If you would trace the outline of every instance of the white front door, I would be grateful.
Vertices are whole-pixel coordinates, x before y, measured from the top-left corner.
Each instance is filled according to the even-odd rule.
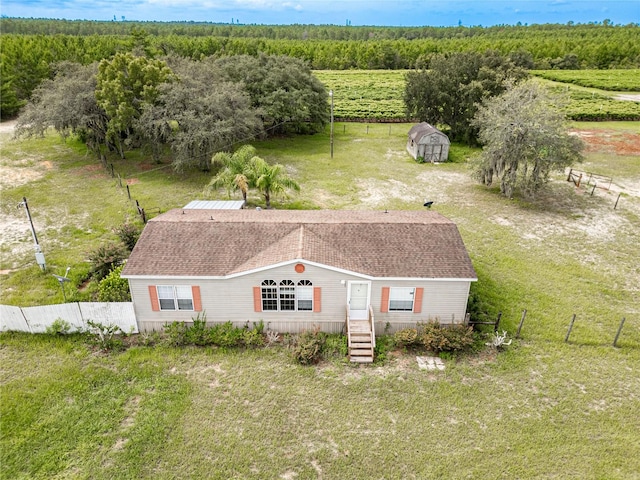
[[[348,286],[348,294],[349,316],[351,320],[362,320],[368,318],[368,311],[370,299],[370,282],[362,281],[349,281]]]

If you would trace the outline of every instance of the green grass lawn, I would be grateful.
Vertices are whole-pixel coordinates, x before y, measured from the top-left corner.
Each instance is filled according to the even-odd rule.
[[[352,367],[340,362],[325,362],[315,368],[295,365],[283,348],[241,351],[136,346],[122,353],[96,354],[79,339],[7,334],[0,336],[0,478],[284,478],[640,478],[640,318],[640,284],[638,232],[640,225],[640,163],[638,154],[618,154],[608,147],[588,152],[585,163],[577,168],[613,177],[614,191],[577,190],[558,172],[536,201],[509,200],[471,180],[465,160],[473,151],[454,145],[455,162],[437,165],[415,163],[405,152],[407,125],[336,124],[334,159],[329,158],[329,133],[255,143],[259,154],[270,161],[284,163],[303,188],[300,194],[276,202],[278,208],[422,209],[424,199],[434,200],[433,208],[457,222],[480,279],[473,288],[491,316],[503,311],[503,326],[513,336],[523,309],[528,311],[522,337],[504,352],[445,360],[445,372],[420,372],[410,352],[396,352],[382,365]],[[22,305],[63,301],[56,280],[36,268],[24,213],[14,207],[23,195],[28,198],[47,260],[55,274],[71,264],[74,281],[86,274],[86,251],[114,236],[112,229],[136,213],[124,190],[78,144],[64,144],[52,136],[26,143],[2,142],[2,168],[22,184],[3,185],[1,214],[8,240],[2,242],[2,302]],[[115,169],[131,181],[131,192],[145,208],[170,209],[199,197],[210,175],[199,172],[179,174],[132,156],[132,162],[114,162]],[[607,139],[638,134],[638,123],[576,124]],[[621,317],[628,319],[617,348],[610,347]],[[568,344],[563,340],[573,313],[578,316]],[[254,193],[249,202],[258,206],[263,201]],[[612,209],[619,192],[622,196],[617,210]]]

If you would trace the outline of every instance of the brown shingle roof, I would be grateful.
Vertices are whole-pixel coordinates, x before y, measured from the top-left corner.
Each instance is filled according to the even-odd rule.
[[[477,278],[455,223],[435,212],[415,211],[343,211],[241,210],[233,211],[211,210],[178,210],[170,211],[151,220],[146,226],[123,271],[124,276],[226,276],[297,259],[309,261],[374,277],[431,278]]]

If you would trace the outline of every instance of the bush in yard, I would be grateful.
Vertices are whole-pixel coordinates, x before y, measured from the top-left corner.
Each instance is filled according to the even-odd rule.
[[[141,233],[141,229],[140,226],[130,222],[126,222],[121,225],[115,229],[115,232],[126,247],[130,251],[132,251]]]
[[[58,317],[51,325],[46,328],[45,333],[48,335],[64,335],[69,333],[71,329],[70,323]]]
[[[331,334],[326,336],[322,349],[322,354],[324,358],[328,360],[334,357],[338,357],[343,359],[347,356],[348,352],[348,341],[346,335],[338,334]]]
[[[99,281],[106,277],[113,269],[123,263],[123,261],[127,258],[129,253],[123,243],[111,242],[101,246],[89,253],[89,260],[91,267],[91,274],[94,279]]]
[[[396,345],[400,347],[404,347],[413,346],[420,343],[418,336],[418,330],[414,328],[407,328],[398,331],[394,333],[393,337]]]
[[[382,335],[376,339],[376,344],[374,348],[374,362],[378,364],[384,363],[386,361],[388,352],[392,350],[395,346],[395,341],[393,336],[387,335]]]
[[[278,332],[270,329],[266,331],[265,338],[266,346],[272,346],[277,344],[279,340],[280,336]]]
[[[320,358],[323,346],[325,342],[325,335],[320,332],[319,329],[314,329],[316,330],[303,332],[299,335],[297,344],[293,347],[293,356],[294,360],[303,365],[308,365],[317,363]]]
[[[265,342],[262,334],[258,328],[251,329],[244,329],[242,333],[242,343],[247,347],[259,347],[264,346]]]
[[[188,329],[187,325],[183,322],[175,321],[171,323],[164,326],[165,341],[168,345],[176,347],[177,346],[185,346],[188,342],[187,335]]]
[[[193,320],[192,326],[186,326],[186,343],[200,346],[204,346],[212,343],[211,338],[209,334],[209,330],[206,325],[206,314],[199,314],[191,320]]]
[[[131,298],[128,281],[120,276],[124,265],[120,265],[112,269],[106,277],[101,280],[98,285],[98,301],[103,302],[127,302],[131,300]]]
[[[220,324],[216,324],[209,330],[209,334],[212,344],[222,347],[234,347],[240,345],[243,338],[243,329],[234,327],[231,321]]]
[[[89,338],[91,343],[97,346],[101,350],[106,352],[124,349],[124,343],[122,339],[126,335],[118,325],[104,325],[98,322],[87,320]]]
[[[473,346],[475,341],[472,327],[461,325],[444,326],[437,322],[431,322],[420,325],[420,339],[426,349],[435,353],[446,352],[461,352],[469,349]]]

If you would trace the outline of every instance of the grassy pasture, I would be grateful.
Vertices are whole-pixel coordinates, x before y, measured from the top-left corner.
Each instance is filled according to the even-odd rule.
[[[424,199],[434,200],[434,209],[456,221],[481,279],[474,288],[492,315],[502,310],[504,327],[513,335],[523,308],[529,309],[522,337],[505,352],[446,361],[446,371],[434,374],[419,371],[410,352],[396,352],[384,366],[354,367],[331,361],[310,369],[294,365],[282,349],[229,352],[214,349],[139,347],[108,356],[93,353],[76,337],[62,339],[12,334],[0,336],[0,478],[322,478],[638,478],[640,439],[640,308],[637,231],[640,225],[640,154],[637,123],[575,124],[575,128],[590,143],[585,163],[579,169],[613,177],[613,191],[575,189],[562,172],[555,175],[547,190],[535,201],[505,199],[471,180],[465,160],[472,152],[456,145],[451,154],[459,161],[441,165],[417,164],[405,153],[407,125],[336,124],[334,160],[329,158],[329,133],[255,143],[261,157],[285,164],[303,188],[299,195],[275,204],[280,208],[421,209]],[[2,302],[22,305],[63,301],[56,280],[36,269],[24,212],[14,207],[23,195],[28,198],[46,258],[56,274],[70,264],[74,281],[86,273],[85,251],[114,236],[111,229],[136,213],[124,190],[75,142],[63,143],[56,137],[18,143],[2,139],[2,176],[15,182],[3,185],[1,215],[3,234],[1,292]],[[131,193],[146,209],[180,207],[200,195],[209,176],[199,172],[178,174],[133,155],[127,163],[113,160],[115,169],[131,182]],[[622,316],[628,318],[617,350],[609,346]],[[578,316],[569,344],[562,342],[572,313]],[[617,211],[612,208],[619,192],[622,196]],[[262,201],[255,194],[250,200],[255,206]]]

